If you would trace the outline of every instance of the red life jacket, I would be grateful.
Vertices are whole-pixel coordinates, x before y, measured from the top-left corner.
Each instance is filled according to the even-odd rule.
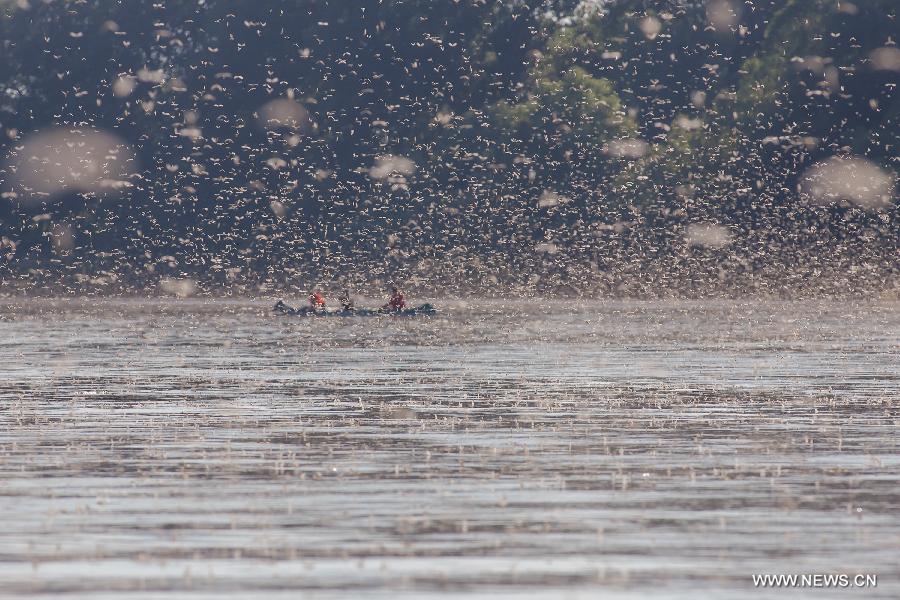
[[[389,305],[391,309],[396,310],[402,310],[406,305],[405,297],[401,292],[392,296],[389,301]]]
[[[309,300],[311,307],[316,308],[325,307],[325,299],[323,295],[319,292],[315,292],[309,296]]]

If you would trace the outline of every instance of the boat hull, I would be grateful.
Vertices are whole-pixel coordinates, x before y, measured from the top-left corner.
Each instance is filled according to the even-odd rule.
[[[406,317],[435,315],[437,311],[430,303],[398,311],[360,308],[347,311],[343,310],[332,311],[326,310],[314,310],[308,307],[293,308],[279,300],[272,309],[278,314],[289,316],[314,317],[366,317],[383,316]]]

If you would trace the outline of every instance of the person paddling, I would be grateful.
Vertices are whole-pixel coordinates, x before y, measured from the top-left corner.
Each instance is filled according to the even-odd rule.
[[[313,312],[317,312],[325,309],[325,299],[323,295],[317,290],[313,290],[310,294],[308,298],[309,300],[310,308]]]
[[[350,296],[349,290],[345,289],[339,299],[340,304],[343,312],[353,312],[354,308],[353,302]]]
[[[405,297],[401,291],[396,287],[391,288],[391,296],[387,304],[382,309],[395,312],[401,312],[406,306],[406,302]]]

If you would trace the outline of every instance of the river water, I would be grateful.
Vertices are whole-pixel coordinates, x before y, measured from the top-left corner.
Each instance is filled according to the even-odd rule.
[[[268,301],[182,300],[20,300],[0,300],[0,596],[91,598],[609,598],[784,597],[785,590],[756,590],[753,573],[874,573],[878,585],[863,590],[795,588],[790,596],[900,598],[900,302],[825,302],[586,302],[545,311],[526,301],[493,301],[476,306],[437,300],[438,317],[326,318],[274,317]]]

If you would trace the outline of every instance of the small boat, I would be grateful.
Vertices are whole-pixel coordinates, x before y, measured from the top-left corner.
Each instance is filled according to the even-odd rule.
[[[273,311],[279,314],[296,316],[317,317],[335,317],[392,316],[408,317],[413,316],[426,316],[438,314],[436,309],[428,303],[398,311],[379,309],[355,308],[348,310],[315,310],[309,307],[291,307],[280,300],[273,306]]]

